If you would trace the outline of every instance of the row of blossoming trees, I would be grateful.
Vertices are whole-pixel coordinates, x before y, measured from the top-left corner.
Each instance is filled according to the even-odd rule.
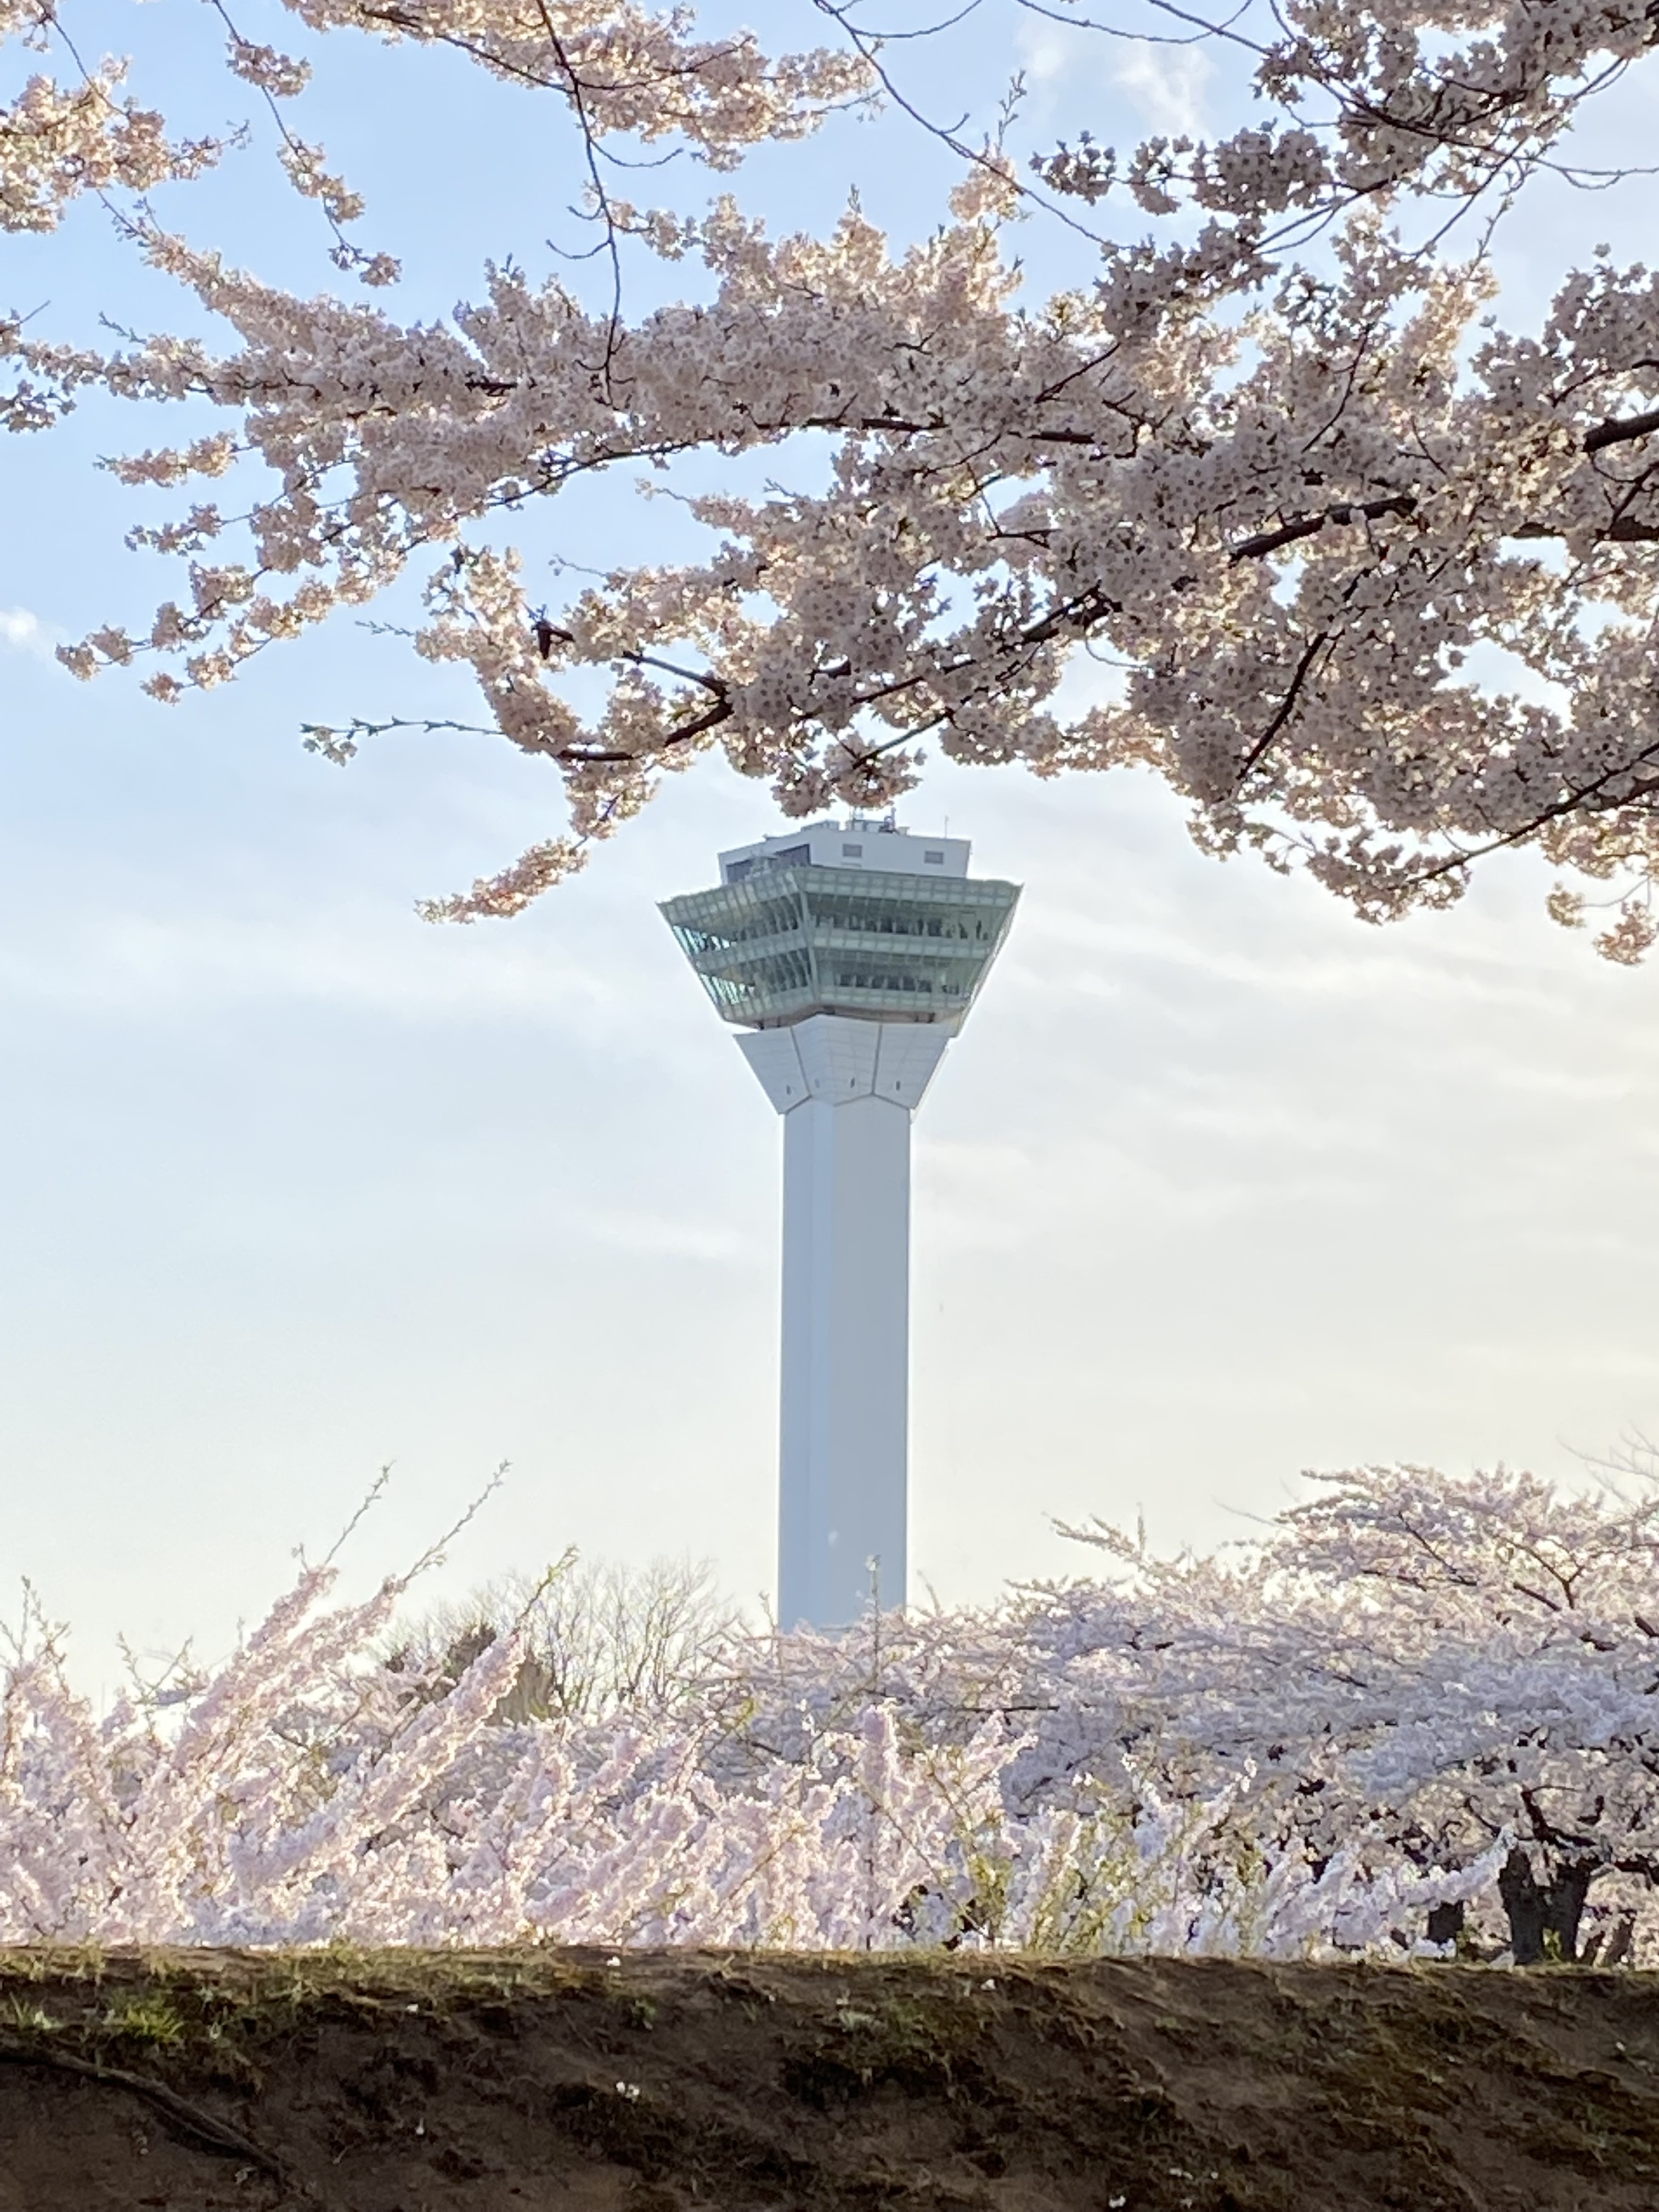
[[[1605,899],[1604,951],[1634,960],[1659,933],[1650,899],[1659,855],[1659,280],[1587,244],[1522,327],[1493,307],[1487,222],[1517,222],[1540,175],[1607,185],[1596,125],[1621,77],[1651,66],[1659,22],[1650,0],[1291,0],[1212,25],[1229,103],[1252,121],[1210,142],[1156,136],[1121,156],[1091,138],[1048,147],[944,132],[962,181],[931,236],[896,246],[855,206],[825,235],[776,239],[740,193],[711,202],[697,180],[854,102],[889,103],[927,80],[927,43],[884,49],[854,0],[817,0],[823,47],[792,56],[622,0],[217,0],[200,15],[289,180],[326,220],[327,281],[396,286],[396,259],[357,243],[362,203],[291,122],[325,34],[422,47],[541,100],[587,163],[597,257],[542,283],[509,263],[481,268],[479,295],[437,319],[272,284],[192,233],[198,173],[229,154],[169,124],[198,64],[138,95],[96,52],[100,0],[0,0],[0,228],[50,233],[72,201],[100,195],[136,256],[177,282],[202,335],[74,343],[44,314],[0,315],[0,424],[29,433],[110,396],[173,420],[161,443],[113,464],[144,500],[132,542],[178,560],[178,596],[64,650],[75,673],[141,665],[157,699],[228,680],[251,659],[415,574],[428,588],[416,649],[475,675],[489,726],[562,777],[567,826],[435,914],[512,914],[642,805],[666,774],[714,747],[795,811],[885,800],[914,783],[923,750],[1036,769],[1149,766],[1188,799],[1200,842],[1305,866],[1373,919],[1455,897],[1484,854],[1530,845],[1561,870],[1557,919]],[[587,546],[532,574],[502,529],[584,480],[668,470],[690,456],[702,553],[633,562],[570,589]],[[1073,265],[1051,298],[1023,289],[1006,234],[1022,214],[1051,223]],[[1151,1],[1109,28],[1204,34],[1204,9]],[[1085,648],[1118,672],[1117,688],[1061,693],[1066,661]],[[770,489],[743,496],[719,467],[763,455]],[[344,760],[368,726],[318,726],[316,749]],[[647,264],[650,294],[684,295],[636,316],[624,279]],[[520,195],[501,173],[488,245]],[[485,142],[445,151],[449,163],[499,161]]]
[[[993,1610],[875,1620],[844,1638],[673,1634],[676,1668],[630,1673],[621,1693],[585,1705],[552,1695],[569,1615],[531,1607],[458,1638],[396,1632],[406,1577],[358,1604],[330,1603],[331,1569],[310,1570],[226,1664],[121,1700],[101,1720],[70,1685],[59,1638],[35,1618],[15,1641],[0,1700],[0,1941],[664,1944],[1018,1947],[1065,1954],[1434,1954],[1639,1962],[1659,1955],[1659,1496],[1559,1495],[1534,1477],[1499,1474],[1462,1484],[1406,1468],[1330,1477],[1256,1539],[1216,1557],[1160,1559],[1109,1528],[1080,1532],[1110,1563],[1105,1576],[1018,1591]]]

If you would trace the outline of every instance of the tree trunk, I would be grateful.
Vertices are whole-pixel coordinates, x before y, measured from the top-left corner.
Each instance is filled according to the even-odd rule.
[[[1536,1880],[1528,1854],[1519,1845],[1511,1850],[1498,1876],[1499,1893],[1510,1924],[1512,1955],[1517,1966],[1553,1959],[1567,1964],[1578,1961],[1578,1931],[1594,1867],[1589,1861],[1569,1862],[1557,1868],[1553,1880],[1541,1886]]]
[[[1463,1931],[1465,1922],[1465,1907],[1462,1902],[1438,1904],[1429,1910],[1426,1923],[1426,1935],[1428,1942],[1439,1945],[1454,1944]]]

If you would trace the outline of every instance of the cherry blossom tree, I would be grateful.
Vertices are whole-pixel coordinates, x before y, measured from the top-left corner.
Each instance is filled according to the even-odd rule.
[[[1262,1848],[1239,1813],[1237,1788],[1168,1802],[1143,1782],[1133,1817],[1059,1807],[1011,1808],[1003,1783],[1014,1740],[994,1716],[962,1741],[921,1745],[895,1700],[870,1701],[804,1749],[738,1781],[719,1772],[723,1726],[619,1715],[598,1726],[512,1717],[525,1647],[513,1632],[489,1643],[459,1678],[423,1682],[372,1660],[372,1642],[404,1585],[395,1581],[364,1603],[329,1607],[330,1571],[311,1571],[220,1669],[118,1704],[100,1722],[69,1682],[58,1640],[38,1621],[21,1640],[0,1690],[0,1940],[265,1944],[575,1942],[745,1944],[837,1949],[944,1944],[1088,1954],[1168,1951],[1289,1957],[1395,1947],[1426,1911],[1489,1881],[1491,1864],[1431,1871],[1339,1850],[1316,1868],[1296,1844]]]
[[[1213,1556],[1162,1559],[1116,1530],[1084,1531],[1105,1576],[1019,1591],[989,1610],[875,1618],[842,1637],[697,1637],[678,1696],[657,1684],[583,1712],[538,1695],[564,1619],[577,1658],[590,1629],[533,1586],[496,1618],[472,1608],[467,1650],[392,1631],[412,1577],[343,1603],[330,1565],[307,1570],[261,1626],[216,1668],[179,1668],[96,1715],[70,1680],[62,1636],[33,1613],[0,1671],[0,1941],[696,1943],[1285,1956],[1410,1955],[1650,1963],[1659,1950],[1659,1631],[1651,1607],[1659,1496],[1644,1479],[1618,1492],[1565,1497],[1531,1476],[1497,1474],[1461,1484],[1408,1467],[1332,1476],[1253,1541]]]
[[[1306,868],[1371,920],[1455,899],[1483,854],[1532,846],[1561,872],[1550,910],[1569,924],[1600,901],[1603,952],[1634,961],[1656,934],[1659,283],[1588,248],[1535,329],[1496,319],[1487,241],[1546,170],[1570,175],[1595,101],[1659,40],[1647,1],[1302,1],[1218,24],[1158,1],[1250,81],[1260,118],[1211,143],[1155,136],[1122,158],[1091,139],[1017,154],[1014,135],[944,133],[961,174],[937,230],[895,246],[854,205],[828,235],[775,238],[738,196],[647,208],[623,196],[617,149],[680,145],[717,170],[852,100],[884,100],[928,127],[856,6],[819,0],[822,46],[785,58],[614,0],[294,0],[296,35],[340,30],[454,49],[562,111],[588,165],[599,276],[539,283],[502,266],[446,322],[410,324],[354,297],[299,297],[237,269],[131,198],[215,158],[126,99],[115,65],[83,70],[54,0],[23,0],[0,23],[64,58],[0,115],[0,220],[40,231],[76,192],[104,193],[137,251],[216,319],[222,346],[157,334],[89,350],[15,319],[4,327],[11,427],[39,429],[94,388],[219,424],[125,459],[125,482],[180,488],[176,518],[136,536],[183,563],[188,587],[139,625],[107,624],[63,656],[76,675],[144,662],[155,698],[228,681],[251,657],[416,572],[427,590],[416,651],[475,675],[490,728],[561,774],[568,823],[499,874],[428,909],[454,920],[514,913],[640,809],[666,774],[714,747],[795,813],[888,800],[914,783],[927,746],[965,763],[1153,769],[1188,799],[1200,843]],[[568,591],[527,571],[504,519],[586,479],[767,452],[793,483],[696,495],[702,557],[635,563]],[[288,179],[323,207],[340,272],[389,285],[396,264],[355,240],[361,203],[284,120],[310,61],[246,39],[226,15],[228,65],[277,115]],[[1009,239],[1022,217],[1064,228],[1075,280],[1045,299],[1024,288]],[[683,265],[684,297],[633,315],[623,279],[629,256]],[[185,488],[236,468],[262,487],[237,519]],[[313,747],[338,762],[391,719],[310,728]],[[1112,683],[1072,707],[1060,679],[1079,653],[1109,663]]]
[[[744,1740],[757,1765],[799,1756],[876,1695],[896,1703],[921,1742],[963,1742],[994,1718],[1019,1738],[1003,1774],[1006,1797],[1020,1815],[1133,1825],[1155,1807],[1201,1806],[1228,1792],[1258,1849],[1323,1868],[1339,1859],[1441,1875],[1487,1868],[1461,1899],[1443,1899],[1413,1940],[1464,1941],[1523,1962],[1650,1956],[1659,1929],[1659,1741],[1651,1711],[1659,1680],[1659,1626],[1653,1594],[1659,1519],[1651,1453],[1638,1451],[1626,1468],[1626,1488],[1565,1496],[1534,1476],[1498,1472],[1459,1484],[1426,1469],[1373,1468],[1319,1479],[1312,1496],[1256,1540],[1211,1555],[1158,1558],[1137,1537],[1103,1525],[1072,1532],[1112,1563],[1109,1576],[1029,1589],[989,1613],[923,1614],[883,1624],[879,1638],[787,1638],[761,1676]]]
[[[1500,1472],[1465,1485],[1410,1467],[1324,1477],[1311,1501],[1285,1514],[1273,1537],[1224,1572],[1215,1560],[1154,1563],[1109,1531],[1095,1531],[1162,1618],[1140,1697],[1157,1715],[1179,1713],[1182,1738],[1206,1746],[1206,1762],[1255,1759],[1285,1826],[1320,1855],[1363,1835],[1382,1838],[1424,1866],[1467,1863],[1504,1842],[1503,1869],[1486,1911],[1498,1905],[1516,1960],[1622,1954],[1651,1919],[1650,1893],[1659,1872],[1659,1745],[1650,1712],[1659,1671],[1653,1592],[1659,1545],[1659,1499],[1638,1480],[1633,1502],[1614,1494],[1564,1498],[1535,1477]]]

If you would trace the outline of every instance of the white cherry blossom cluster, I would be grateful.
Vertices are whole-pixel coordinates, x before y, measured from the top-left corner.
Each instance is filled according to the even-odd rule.
[[[438,1659],[387,1633],[408,1578],[357,1604],[330,1604],[331,1569],[311,1570],[223,1666],[137,1691],[100,1719],[69,1681],[58,1635],[27,1622],[0,1678],[0,1942],[493,1943],[527,1941],[888,1948],[940,1943],[1073,1954],[1447,1954],[1459,1942],[1487,1957],[1651,1960],[1659,1943],[1659,1625],[1652,1615],[1659,1497],[1564,1498],[1532,1477],[1498,1474],[1461,1485],[1409,1467],[1331,1477],[1261,1540],[1220,1557],[1162,1559],[1109,1528],[1078,1532],[1114,1564],[1109,1577],[1019,1591],[988,1612],[874,1619],[844,1637],[730,1638],[679,1691],[585,1719],[540,1716],[533,1686],[558,1677],[560,1654],[532,1650],[525,1612]]]
[[[312,77],[311,64],[282,52],[269,45],[249,41],[233,31],[228,40],[228,64],[234,74],[276,99],[292,99],[302,92]]]
[[[748,144],[809,132],[829,110],[868,96],[871,73],[859,56],[827,50],[769,57],[750,33],[699,40],[689,9],[659,12],[615,0],[562,0],[552,9],[507,0],[429,0],[391,9],[364,0],[286,0],[299,21],[316,32],[351,27],[386,42],[407,40],[460,50],[508,83],[549,88],[565,101],[590,144],[619,134],[647,142],[678,136],[713,167],[732,167]],[[86,69],[57,0],[0,0],[0,50],[9,41],[63,55],[64,76],[35,75],[9,103],[0,103],[0,230],[52,230],[66,204],[82,193],[116,188],[135,192],[198,174],[223,150],[216,140],[168,144],[163,113],[123,96],[126,64],[112,59]],[[228,18],[227,68],[273,101],[295,99],[313,76],[311,61],[243,36]],[[361,213],[359,197],[324,167],[322,152],[284,133],[280,158],[296,187],[343,223]]]
[[[421,569],[429,586],[417,651],[473,672],[492,727],[561,775],[568,819],[518,861],[427,911],[458,920],[515,913],[637,811],[665,775],[716,747],[795,813],[887,800],[913,783],[926,752],[1036,770],[1150,765],[1188,799],[1199,842],[1306,868],[1372,921],[1455,899],[1486,854],[1530,845],[1563,872],[1549,911],[1568,925],[1598,912],[1601,950],[1632,961],[1652,942],[1659,840],[1659,284],[1590,252],[1534,332],[1492,325],[1487,266],[1436,244],[1448,203],[1516,199],[1602,84],[1645,59],[1659,35],[1645,0],[1521,0],[1475,10],[1443,0],[1297,1],[1255,65],[1268,116],[1215,143],[1156,137],[1122,157],[1087,140],[1036,162],[1042,190],[1098,210],[1124,186],[1133,235],[1077,242],[1077,282],[1045,302],[1025,295],[1004,237],[1033,190],[1000,147],[973,158],[939,230],[901,251],[854,207],[824,236],[775,238],[738,201],[636,211],[611,192],[596,154],[607,136],[678,138],[717,167],[868,91],[873,60],[858,48],[769,60],[750,38],[702,39],[690,14],[649,15],[618,0],[428,0],[392,11],[348,0],[295,0],[303,25],[441,44],[556,98],[590,156],[594,212],[616,250],[700,267],[694,298],[643,315],[496,267],[478,298],[437,325],[274,288],[135,214],[132,236],[228,332],[222,349],[158,335],[102,356],[0,324],[17,380],[0,404],[13,428],[41,427],[88,388],[222,410],[227,431],[126,464],[134,481],[180,483],[232,448],[264,486],[237,523],[196,502],[137,541],[191,562],[190,587],[144,628],[107,625],[64,655],[77,675],[165,655],[145,684],[157,698],[228,680],[248,659]],[[501,518],[577,483],[768,452],[770,490],[696,496],[702,557],[623,567],[562,601],[500,535]],[[288,173],[341,230],[360,204],[305,140],[284,137]],[[297,90],[304,64],[232,34],[232,65],[275,98]],[[394,721],[309,728],[308,743],[334,761]],[[1115,672],[1092,706],[1061,684],[1084,650]],[[373,284],[392,281],[394,262],[339,241],[335,257]]]
[[[113,188],[142,192],[167,179],[193,177],[212,163],[221,149],[216,141],[169,143],[164,115],[124,95],[125,66],[106,58],[93,69],[76,65],[67,79],[37,71],[11,99],[0,101],[0,232],[50,232],[58,227],[64,204],[81,193]],[[0,0],[0,49],[9,41],[42,52],[49,50],[57,15],[49,0]]]
[[[388,1592],[367,1606],[322,1611],[327,1577],[311,1575],[218,1675],[185,1686],[172,1699],[121,1705],[100,1724],[68,1687],[48,1639],[21,1653],[5,1685],[0,1757],[0,1940],[289,1944],[686,1943],[844,1949],[951,1943],[1089,1954],[1169,1951],[1282,1957],[1394,1947],[1425,1908],[1476,1889],[1490,1867],[1427,1875],[1340,1853],[1316,1869],[1297,1846],[1262,1852],[1237,1817],[1238,1789],[1167,1802],[1142,1782],[1133,1818],[1053,1808],[1019,1817],[1004,1802],[1010,1733],[993,1720],[961,1747],[919,1747],[896,1704],[871,1701],[796,1757],[735,1784],[712,1773],[710,1733],[619,1721],[605,1729],[500,1719],[520,1656],[510,1635],[492,1643],[453,1685],[423,1682],[365,1663],[365,1645],[386,1618]]]
[[[869,67],[854,53],[828,49],[782,56],[768,55],[752,33],[698,39],[691,8],[651,9],[617,0],[407,0],[388,8],[381,0],[285,0],[299,20],[316,29],[356,28],[380,39],[437,44],[464,52],[510,84],[551,89],[573,107],[580,128],[598,137],[624,134],[650,143],[674,135],[686,141],[714,167],[732,168],[745,146],[809,132],[827,110],[866,96],[872,87]]]

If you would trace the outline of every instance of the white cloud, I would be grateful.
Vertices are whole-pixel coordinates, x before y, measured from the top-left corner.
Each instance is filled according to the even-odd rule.
[[[40,658],[50,658],[54,649],[56,633],[35,614],[24,608],[0,608],[0,647],[27,653]]]
[[[125,878],[106,890],[88,891],[82,909],[47,935],[11,932],[0,945],[0,1002],[54,1009],[58,1015],[199,1013],[254,1003],[356,1009],[381,1018],[441,1019],[449,1017],[558,1019],[568,1036],[599,1041],[629,1030],[638,995],[678,971],[665,955],[650,963],[652,914],[617,945],[616,934],[566,927],[556,950],[533,929],[496,933],[435,930],[416,921],[394,889],[323,899],[304,912],[291,892],[229,904],[222,878],[210,878],[203,899],[173,892],[170,908],[153,896],[143,903]],[[686,1027],[703,1011],[689,992],[677,1012]]]
[[[1097,56],[1098,49],[1081,28],[1027,17],[1019,24],[1018,42],[1023,70],[1029,85],[1041,95],[1066,80],[1073,78]]]
[[[1200,137],[1206,133],[1205,99],[1214,70],[1207,53],[1195,46],[1176,46],[1136,40],[1121,48],[1112,78],[1142,120],[1154,134]]]
[[[1140,130],[1160,135],[1203,137],[1209,127],[1205,107],[1214,75],[1213,63],[1204,48],[1139,39],[1118,40],[1073,26],[1029,20],[1020,27],[1020,62],[1037,118],[1047,120],[1086,88],[1096,107],[1102,82],[1114,87]],[[1118,133],[1110,117],[1092,112],[1085,117],[1098,138],[1109,142]]]

